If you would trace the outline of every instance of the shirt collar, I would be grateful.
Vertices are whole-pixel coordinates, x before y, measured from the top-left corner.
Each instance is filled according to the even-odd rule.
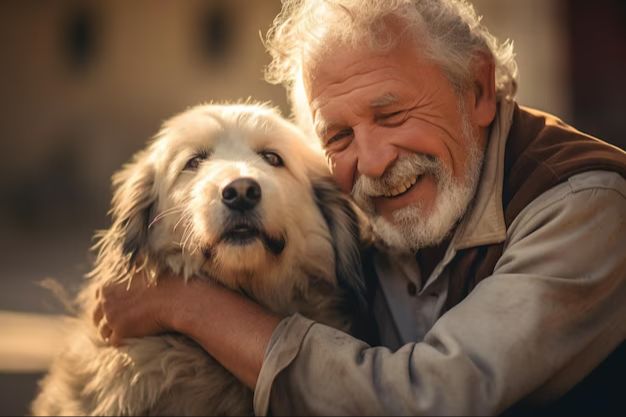
[[[466,214],[457,228],[452,240],[451,245],[455,251],[472,247],[503,242],[506,236],[506,228],[502,200],[505,154],[506,143],[512,121],[515,104],[512,100],[502,99],[498,105],[498,110],[490,131],[486,148],[481,175],[475,197]]]

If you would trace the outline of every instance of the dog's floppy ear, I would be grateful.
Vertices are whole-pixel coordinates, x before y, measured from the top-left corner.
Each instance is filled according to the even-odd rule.
[[[113,183],[114,191],[110,213],[113,219],[113,224],[112,228],[120,241],[123,254],[130,255],[131,259],[137,256],[140,250],[146,245],[148,233],[148,226],[152,208],[156,200],[155,179],[154,167],[141,155],[137,155],[133,162],[125,166],[113,176]]]
[[[366,308],[365,295],[365,287],[360,254],[361,232],[359,218],[351,201],[338,188],[330,178],[321,178],[313,181],[313,188],[317,204],[330,230],[335,257],[336,275],[339,286],[343,290],[346,297],[346,308],[350,309],[349,313],[353,314],[362,312]]]
[[[112,217],[112,224],[109,229],[98,232],[96,236],[98,240],[93,249],[97,250],[97,259],[94,269],[87,275],[92,278],[106,282],[130,279],[135,271],[139,270],[148,265],[149,255],[145,250],[147,246],[148,228],[152,208],[156,200],[155,174],[154,167],[147,161],[146,154],[143,152],[136,155],[131,163],[127,164],[113,176],[113,196],[111,208],[109,213]],[[142,258],[140,264],[136,266],[138,258]]]

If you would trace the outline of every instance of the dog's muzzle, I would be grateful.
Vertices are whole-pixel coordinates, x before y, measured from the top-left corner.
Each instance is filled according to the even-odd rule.
[[[222,190],[221,195],[222,202],[231,212],[226,221],[224,231],[220,240],[236,246],[246,245],[259,238],[266,248],[275,255],[279,255],[284,249],[286,243],[284,236],[275,237],[268,234],[264,229],[256,211],[254,210],[261,200],[262,193],[260,184],[255,179],[243,177],[235,180],[226,185]]]

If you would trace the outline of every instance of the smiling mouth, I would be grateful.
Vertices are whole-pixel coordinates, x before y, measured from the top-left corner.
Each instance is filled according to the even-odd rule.
[[[401,196],[405,194],[422,178],[424,174],[420,174],[410,179],[406,180],[402,183],[394,188],[386,191],[377,195],[373,196],[374,197],[396,198]]]

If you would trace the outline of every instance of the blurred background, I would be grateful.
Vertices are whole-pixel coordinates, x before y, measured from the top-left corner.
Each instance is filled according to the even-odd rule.
[[[53,277],[70,290],[76,290],[94,258],[89,252],[94,230],[108,227],[107,212],[111,196],[110,176],[157,131],[162,120],[195,104],[212,100],[254,99],[274,102],[287,116],[289,112],[283,89],[263,82],[263,67],[270,61],[260,41],[280,8],[279,0],[166,1],[162,0],[50,0],[3,0],[0,7],[0,415],[24,414],[51,356],[60,346],[62,305],[37,283],[46,277]],[[568,123],[625,149],[626,138],[626,2],[622,0],[478,0],[473,2],[496,38],[514,40],[520,74],[519,102],[560,115]]]

